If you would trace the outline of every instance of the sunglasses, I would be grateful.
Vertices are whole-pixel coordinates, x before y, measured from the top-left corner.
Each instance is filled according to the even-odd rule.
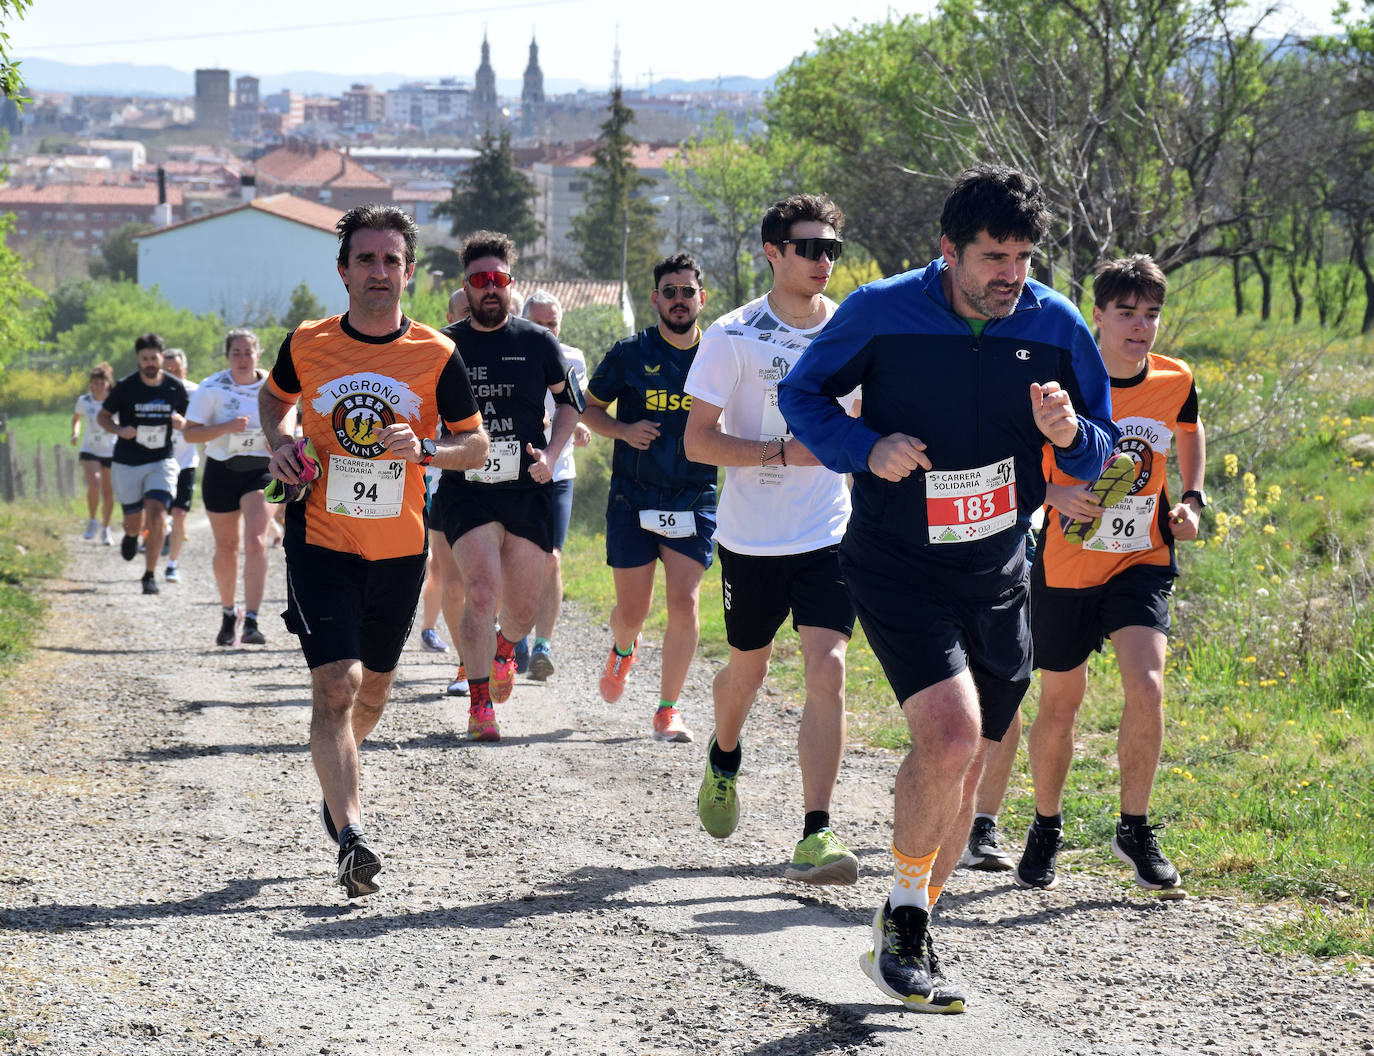
[[[812,261],[817,261],[824,255],[834,262],[842,255],[843,240],[836,238],[811,237],[798,239],[784,239],[779,242],[783,245],[792,244],[799,256]]]
[[[469,283],[475,289],[484,289],[493,285],[499,288],[509,287],[513,280],[512,276],[508,273],[496,271],[482,271],[473,273],[465,278],[465,282]]]
[[[695,298],[699,292],[699,288],[691,285],[674,285],[670,284],[662,287],[658,291],[661,296],[669,300],[677,299],[679,295],[684,299],[690,300]]]

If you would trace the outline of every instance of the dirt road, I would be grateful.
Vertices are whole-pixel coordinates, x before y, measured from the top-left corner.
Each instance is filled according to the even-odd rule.
[[[1110,877],[1073,869],[1055,893],[1020,892],[1003,875],[957,873],[940,905],[936,936],[971,1005],[964,1016],[916,1016],[887,1001],[856,969],[871,915],[890,883],[890,792],[897,756],[859,747],[848,752],[834,813],[837,830],[862,859],[856,887],[811,889],[781,879],[801,818],[794,748],[799,708],[764,698],[746,730],[742,825],[728,842],[709,838],[694,813],[709,724],[709,666],[697,667],[683,700],[698,743],[664,746],[646,736],[656,694],[657,650],[651,647],[620,704],[604,705],[594,687],[608,635],[601,621],[567,613],[556,640],[557,673],[548,685],[519,681],[510,703],[498,708],[504,740],[484,746],[464,741],[465,705],[440,695],[452,671],[445,656],[408,649],[389,711],[363,754],[366,828],[385,862],[380,894],[351,904],[333,884],[333,854],[315,820],[319,794],[307,751],[307,671],[278,618],[284,588],[278,550],[264,613],[267,647],[215,648],[219,614],[209,565],[210,534],[197,520],[183,557],[184,582],[142,597],[135,567],[73,535],[70,578],[50,585],[54,611],[37,655],[6,687],[0,715],[0,1052],[147,1054],[180,1053],[757,1053],[1336,1053],[1374,1050],[1374,975],[1261,954],[1244,934],[1284,912],[1208,898],[1161,904]]]

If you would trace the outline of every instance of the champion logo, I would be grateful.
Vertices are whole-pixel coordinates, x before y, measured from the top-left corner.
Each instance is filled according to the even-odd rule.
[[[1021,348],[1016,350],[1014,354],[1017,359],[1021,361],[1028,361],[1031,357],[1031,352],[1027,349]]]

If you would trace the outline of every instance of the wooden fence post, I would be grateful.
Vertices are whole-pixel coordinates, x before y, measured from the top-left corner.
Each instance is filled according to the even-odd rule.
[[[15,485],[12,446],[8,427],[7,416],[0,414],[0,495],[7,504],[15,500]]]

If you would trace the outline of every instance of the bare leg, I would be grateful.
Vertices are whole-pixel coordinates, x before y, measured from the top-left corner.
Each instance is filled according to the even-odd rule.
[[[1163,675],[1166,636],[1157,630],[1140,625],[1118,629],[1111,636],[1122,678],[1125,702],[1118,734],[1118,757],[1121,773],[1121,809],[1123,813],[1142,815],[1147,813],[1163,740]]]
[[[652,602],[656,563],[652,562],[635,568],[612,568],[616,594],[616,603],[608,617],[616,647],[623,653],[628,654],[641,630],[650,610]]]
[[[460,653],[469,669],[469,676],[487,677],[496,649],[494,625],[502,593],[502,544],[506,534],[501,524],[485,523],[465,533],[453,545],[453,555],[463,581],[465,603],[459,629]]]
[[[549,557],[546,574],[536,608],[534,632],[536,637],[552,640],[555,623],[560,613],[563,590],[561,571],[561,550],[555,549]]]
[[[358,660],[340,660],[312,670],[313,696],[311,730],[312,758],[330,814],[338,830],[361,821],[359,794],[359,746],[380,720],[394,677],[394,672],[379,673],[365,669]]]
[[[171,529],[168,556],[169,562],[174,564],[178,561],[180,552],[185,538],[185,526],[188,511],[179,507],[174,507],[171,511],[172,525]],[[158,549],[160,553],[161,545],[159,541]],[[150,551],[151,549],[151,531],[150,533]]]
[[[704,568],[698,561],[660,545],[660,554],[665,570],[665,595],[667,614],[667,625],[663,639],[660,684],[661,700],[678,701],[699,641],[699,590]]]
[[[440,612],[443,597],[443,569],[439,564],[435,550],[432,546],[427,564],[427,573],[421,597],[422,603],[422,630],[433,630]]]
[[[238,566],[238,558],[241,542],[241,513],[207,513],[215,543],[212,566],[222,608],[229,609],[234,607]]]
[[[1034,788],[1036,810],[1041,815],[1050,816],[1062,813],[1062,793],[1073,758],[1073,734],[1075,721],[1086,687],[1087,662],[1070,671],[1066,672],[1042,671],[1039,707],[1028,736],[1028,752]]]
[[[145,497],[144,510],[148,524],[148,534],[146,542],[145,564],[147,572],[154,572],[160,556],[161,546],[166,530],[166,508],[160,501]],[[137,534],[137,526],[131,534]]]
[[[509,641],[516,641],[526,635],[533,627],[538,596],[545,578],[548,556],[536,543],[522,537],[507,533],[501,547],[501,574],[503,586],[502,634]]]
[[[268,569],[269,527],[271,514],[262,491],[254,491],[242,497],[240,504],[244,528],[244,557],[243,572],[246,610],[255,612],[259,610],[263,600]]]
[[[840,632],[824,628],[801,626],[799,630],[805,666],[806,699],[798,739],[798,752],[802,781],[804,810],[809,811],[829,811],[844,749],[846,732],[845,703],[845,663],[848,638]]]
[[[430,531],[430,544],[433,563],[441,583],[441,605],[450,640],[459,652],[461,661],[461,628],[465,599],[462,578],[456,562],[453,549],[442,532]]]
[[[1013,717],[1011,725],[1000,742],[989,742],[986,749],[983,771],[975,801],[975,812],[981,814],[995,815],[999,813],[1007,791],[1019,747],[1023,724],[1021,713],[1019,708]]]
[[[762,649],[743,651],[731,647],[727,664],[718,672],[713,681],[713,693],[716,742],[723,751],[730,752],[737,747],[742,729],[767,672],[772,648],[772,643]]]

